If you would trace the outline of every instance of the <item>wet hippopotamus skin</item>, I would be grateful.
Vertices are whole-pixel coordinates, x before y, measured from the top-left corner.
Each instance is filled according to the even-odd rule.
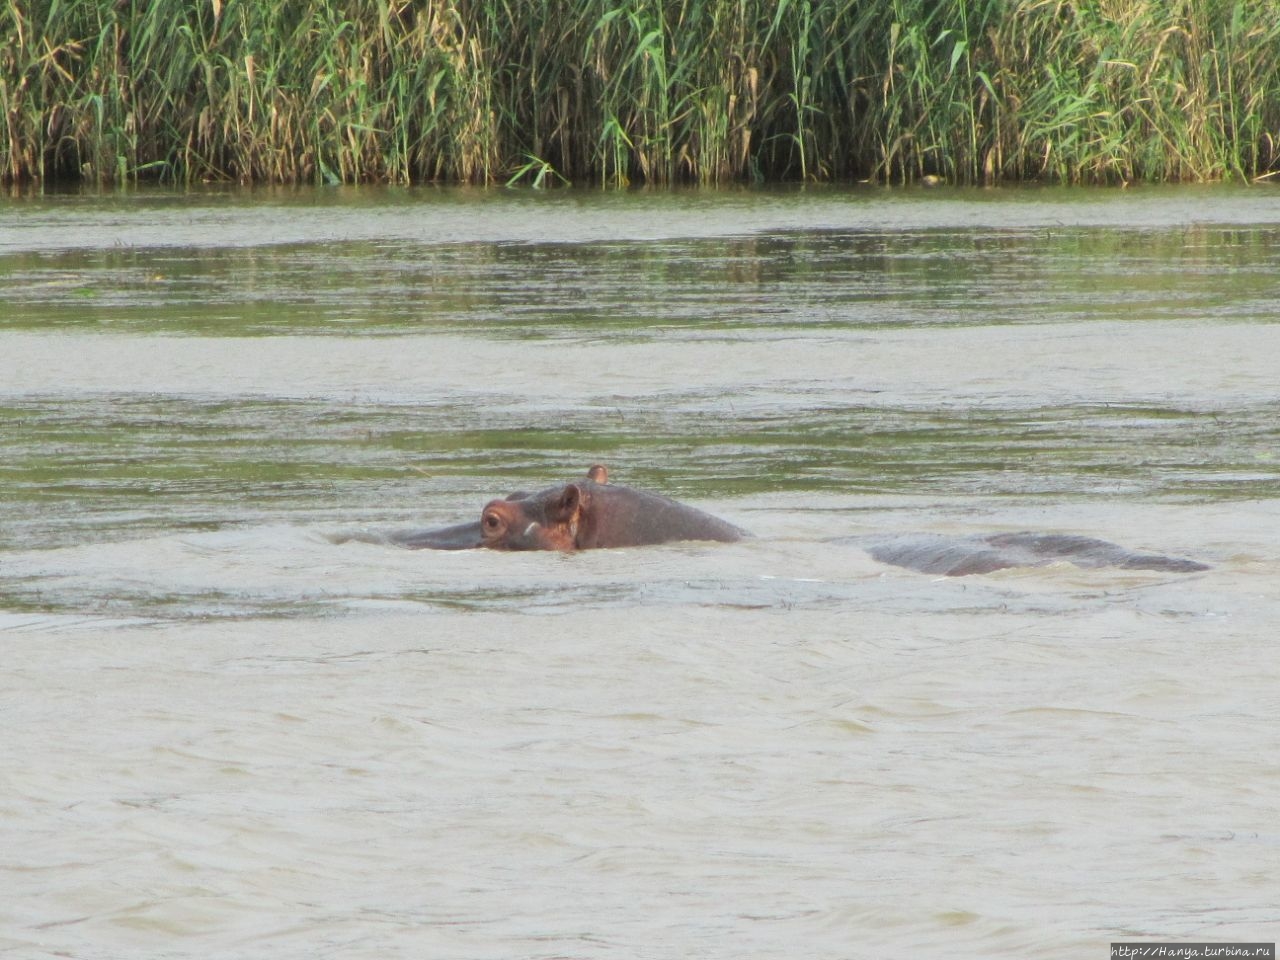
[[[479,520],[396,537],[396,543],[415,549],[575,550],[628,547],[694,540],[732,542],[751,536],[746,531],[704,512],[658,495],[609,483],[607,468],[597,464],[581,479],[533,493],[519,492],[488,502]],[[1188,559],[1132,551],[1108,541],[1076,535],[1020,532],[975,536],[946,536],[931,534],[833,538],[829,543],[858,545],[878,561],[928,574],[947,576],[966,576],[1015,567],[1036,567],[1064,561],[1085,568],[1112,567],[1182,573],[1208,570],[1208,565]]]
[[[595,464],[585,478],[532,493],[514,493],[486,504],[480,520],[400,537],[397,542],[414,549],[445,549],[546,550],[567,551],[652,545],[680,541],[739,541],[750,534],[726,521],[662,496],[609,483],[607,469]]]

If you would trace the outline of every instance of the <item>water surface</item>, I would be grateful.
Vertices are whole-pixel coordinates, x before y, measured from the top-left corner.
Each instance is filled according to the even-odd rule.
[[[0,622],[9,662],[0,690],[6,708],[0,942],[17,956],[422,957],[841,957],[903,952],[982,957],[1103,955],[1111,939],[1277,940],[1271,872],[1280,854],[1275,624],[1280,617],[1280,195],[1267,188],[1118,191],[817,191],[609,193],[421,189],[162,193],[15,198],[0,207]],[[487,498],[573,477],[603,461],[617,479],[696,503],[756,532],[753,541],[560,555],[409,552],[376,540],[383,533],[474,518]],[[1194,576],[1056,566],[944,581],[882,565],[831,538],[909,530],[962,535],[1026,529],[1085,534],[1212,564]]]

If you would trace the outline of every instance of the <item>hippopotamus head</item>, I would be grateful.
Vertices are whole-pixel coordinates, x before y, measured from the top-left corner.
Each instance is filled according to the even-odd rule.
[[[583,528],[591,525],[591,511],[595,491],[608,483],[608,472],[605,466],[596,463],[588,469],[585,481],[577,481],[531,494],[523,492],[490,502],[483,510],[480,523],[481,545],[490,549],[511,550],[549,550],[572,551],[583,546]]]
[[[491,549],[514,550],[553,550],[570,551],[578,548],[578,538],[584,515],[591,502],[591,488],[597,485],[592,480],[570,483],[521,498],[493,500],[485,507],[481,516],[481,532],[484,546]]]

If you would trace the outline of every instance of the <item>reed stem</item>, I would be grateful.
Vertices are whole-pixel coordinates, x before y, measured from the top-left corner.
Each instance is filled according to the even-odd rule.
[[[1079,183],[1261,178],[1280,170],[1280,5],[1271,0],[956,0],[501,0],[319,0],[305,5],[252,0],[9,0],[0,11],[0,177],[10,182],[75,178],[121,183],[147,178],[175,181],[310,182],[412,181],[649,183],[867,179],[900,182],[935,176],[958,184],[1034,179]]]

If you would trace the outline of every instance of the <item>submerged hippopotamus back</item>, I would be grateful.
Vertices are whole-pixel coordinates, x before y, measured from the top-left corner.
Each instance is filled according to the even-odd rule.
[[[1208,570],[1208,565],[1189,559],[1137,552],[1104,540],[1076,535],[1018,532],[978,536],[946,536],[931,534],[909,534],[880,537],[838,538],[832,542],[856,544],[878,561],[926,573],[948,576],[966,576],[1017,567],[1037,567],[1065,561],[1083,568],[1110,567],[1184,573]]]
[[[588,473],[588,478],[525,496],[491,501],[484,509],[480,522],[483,547],[506,550],[573,550],[638,546],[689,540],[732,542],[746,537],[746,532],[716,517],[662,496],[608,483],[606,468],[596,465]]]

